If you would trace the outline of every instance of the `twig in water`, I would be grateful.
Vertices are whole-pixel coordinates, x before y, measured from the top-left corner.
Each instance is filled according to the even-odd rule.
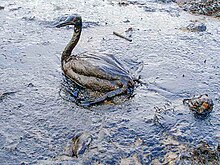
[[[126,40],[131,42],[133,40],[128,38],[124,36],[123,36],[120,34],[116,32],[113,32],[113,34],[124,39],[126,39]]]

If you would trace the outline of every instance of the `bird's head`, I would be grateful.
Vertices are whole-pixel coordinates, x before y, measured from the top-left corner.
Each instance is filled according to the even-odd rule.
[[[62,22],[55,26],[58,28],[63,27],[69,25],[73,25],[77,27],[80,26],[82,26],[82,20],[81,16],[77,15],[73,15],[68,17],[67,18],[66,20]]]

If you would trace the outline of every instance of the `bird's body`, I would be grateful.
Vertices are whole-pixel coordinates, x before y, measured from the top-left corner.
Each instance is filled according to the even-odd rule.
[[[73,56],[68,59],[64,61],[63,60],[62,66],[64,74],[75,82],[79,85],[96,91],[104,92],[108,92],[116,89],[124,86],[126,82],[128,82],[132,85],[134,84],[132,79],[128,72],[117,59],[115,59],[113,55],[106,54],[97,56],[97,55],[85,53],[79,56]]]

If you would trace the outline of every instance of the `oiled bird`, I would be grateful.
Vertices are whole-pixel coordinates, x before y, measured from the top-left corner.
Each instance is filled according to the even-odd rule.
[[[59,28],[69,25],[74,25],[74,32],[72,37],[62,53],[61,60],[62,69],[65,76],[66,76],[79,86],[103,93],[105,93],[100,97],[94,100],[83,104],[89,105],[93,105],[123,94],[132,95],[134,87],[135,81],[132,77],[129,72],[122,63],[124,63],[118,59],[114,55],[108,54],[103,54],[105,55],[100,54],[96,55],[96,54],[87,53],[78,55],[71,55],[72,51],[75,47],[79,41],[82,30],[82,20],[81,16],[77,15],[71,15],[64,21],[55,26]]]

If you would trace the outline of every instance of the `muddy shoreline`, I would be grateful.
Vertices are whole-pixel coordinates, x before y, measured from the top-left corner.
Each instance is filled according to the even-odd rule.
[[[73,2],[69,0],[60,1],[2,0],[0,6],[0,61],[0,107],[1,111],[0,130],[0,161],[4,164],[17,164],[21,163],[34,164],[118,164],[125,164],[129,162],[135,164],[153,164],[173,162],[189,164],[193,160],[189,158],[180,161],[181,154],[187,158],[188,153],[193,153],[194,157],[199,160],[198,153],[209,150],[210,160],[214,162],[220,138],[219,106],[220,102],[220,63],[219,58],[220,46],[220,22],[218,18],[202,15],[195,15],[185,11],[174,2],[166,3],[151,1],[130,1],[128,5],[124,4],[119,5],[119,1],[85,1],[77,0]],[[91,108],[83,108],[70,101],[64,100],[59,94],[63,81],[60,66],[60,54],[72,35],[72,28],[57,29],[52,26],[63,17],[75,13],[82,15],[84,27],[79,43],[73,53],[77,55],[86,51],[93,52],[109,52],[116,55],[121,59],[129,58],[137,61],[143,61],[144,67],[140,74],[143,82],[147,85],[138,86],[134,91],[135,95],[132,99],[116,105],[109,105],[95,106]],[[208,117],[204,119],[196,118],[190,110],[182,104],[183,99],[207,93],[214,103],[213,110]],[[86,149],[77,151],[78,157],[73,157],[67,154],[66,148],[71,147],[70,141],[80,132],[85,132],[90,135],[83,137],[79,144],[91,138]],[[114,31],[122,35],[131,38],[132,43],[113,34]],[[200,24],[203,23],[206,28],[201,31]],[[133,32],[125,32],[131,27]],[[162,109],[158,114],[157,108]]]

